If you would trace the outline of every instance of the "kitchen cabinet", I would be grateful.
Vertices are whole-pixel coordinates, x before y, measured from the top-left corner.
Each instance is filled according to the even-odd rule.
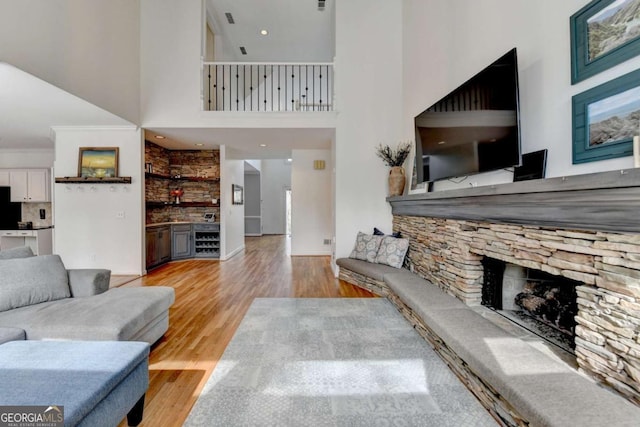
[[[191,224],[176,224],[171,226],[172,233],[171,234],[171,244],[172,248],[171,253],[171,259],[182,259],[192,257],[192,237]]]
[[[11,202],[50,202],[50,171],[46,169],[15,169],[8,171],[9,177],[9,184],[11,188]]]
[[[9,171],[7,170],[0,170],[0,186],[10,186],[9,175]]]
[[[16,247],[25,246],[29,246],[35,255],[47,255],[52,254],[52,231],[51,227],[46,229],[30,230],[4,230],[0,231],[0,249],[4,250]]]
[[[169,225],[147,228],[146,233],[146,267],[151,268],[170,260],[171,258],[171,233]]]

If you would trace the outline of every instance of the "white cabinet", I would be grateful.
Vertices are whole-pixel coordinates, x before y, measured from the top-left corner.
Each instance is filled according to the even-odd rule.
[[[46,169],[16,169],[14,170],[9,170],[9,184],[11,188],[11,202],[50,202],[50,172]]]
[[[9,171],[7,170],[0,170],[0,186],[9,186],[10,184],[9,175]]]
[[[52,253],[52,228],[47,229],[31,230],[0,230],[0,249],[3,250],[23,246],[29,246],[35,255],[47,255]]]

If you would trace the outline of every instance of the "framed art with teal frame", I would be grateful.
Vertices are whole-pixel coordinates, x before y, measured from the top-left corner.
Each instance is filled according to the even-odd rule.
[[[633,155],[633,136],[640,134],[640,70],[637,70],[576,95],[572,97],[573,159],[573,164],[583,163]]]
[[[570,17],[571,55],[571,82],[574,84],[614,66],[640,54],[640,0],[594,0]]]

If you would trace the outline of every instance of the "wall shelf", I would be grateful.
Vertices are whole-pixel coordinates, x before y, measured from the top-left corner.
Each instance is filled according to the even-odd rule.
[[[129,177],[55,177],[55,183],[61,183],[84,184],[131,184],[133,178]]]
[[[169,180],[174,181],[181,181],[202,182],[218,182],[220,178],[206,177],[201,177],[185,176],[175,177],[154,173],[149,173],[145,173],[145,177],[149,178],[153,178]]]
[[[173,202],[153,201],[146,201],[147,207],[206,207],[217,208],[221,205],[217,204],[214,204],[206,202],[181,202],[177,204]]]

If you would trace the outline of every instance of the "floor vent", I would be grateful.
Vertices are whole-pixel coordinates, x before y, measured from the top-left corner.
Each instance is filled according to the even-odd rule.
[[[324,0],[318,0],[318,10],[320,11],[324,11],[325,9],[325,5],[326,1]]]
[[[227,12],[228,13],[225,13],[226,18],[229,24],[235,24],[234,18],[233,17],[231,13]]]
[[[245,47],[243,45],[242,47],[241,45],[240,50],[243,55],[247,55],[247,52]]]

